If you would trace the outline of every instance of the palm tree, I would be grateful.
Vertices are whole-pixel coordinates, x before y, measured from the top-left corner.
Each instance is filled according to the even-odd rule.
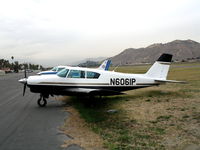
[[[14,56],[11,56],[12,62],[12,66],[11,64],[12,67],[12,71],[14,68],[14,63],[13,65]]]

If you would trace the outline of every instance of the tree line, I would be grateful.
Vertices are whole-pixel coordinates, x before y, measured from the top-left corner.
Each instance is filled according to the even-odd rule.
[[[3,59],[0,59],[0,70],[4,69],[2,70],[9,69],[14,71],[15,72],[19,72],[17,71],[22,70],[26,68],[27,69],[36,70],[41,69],[39,70],[44,70],[43,66],[37,64],[27,63],[23,63],[21,64],[17,61],[13,61],[15,62],[11,63],[7,60]]]

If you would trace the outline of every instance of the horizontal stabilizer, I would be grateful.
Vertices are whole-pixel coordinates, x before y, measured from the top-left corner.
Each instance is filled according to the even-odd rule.
[[[171,80],[167,80],[155,79],[156,82],[159,82],[168,83],[166,82],[171,83],[188,83],[185,81],[181,81]]]

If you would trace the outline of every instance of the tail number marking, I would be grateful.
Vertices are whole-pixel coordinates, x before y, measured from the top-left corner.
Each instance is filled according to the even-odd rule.
[[[110,78],[110,85],[133,85],[136,81],[136,79],[134,78]]]

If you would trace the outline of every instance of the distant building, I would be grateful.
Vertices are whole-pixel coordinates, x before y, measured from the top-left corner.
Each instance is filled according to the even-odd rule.
[[[3,68],[0,70],[6,72],[4,73],[9,73],[13,71],[9,68]]]

